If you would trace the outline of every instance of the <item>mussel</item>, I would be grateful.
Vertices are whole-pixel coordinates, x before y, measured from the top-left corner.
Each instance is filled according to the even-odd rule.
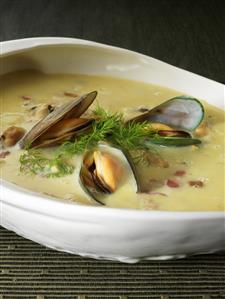
[[[197,99],[187,96],[179,96],[169,100],[138,116],[128,121],[131,122],[146,122],[151,124],[152,128],[156,130],[158,134],[158,138],[150,138],[150,142],[160,145],[171,146],[183,146],[202,143],[199,139],[192,138],[191,132],[195,130],[199,126],[202,121],[204,117],[204,108],[201,103]]]
[[[71,102],[65,104],[55,109],[49,114],[36,124],[23,138],[20,143],[20,147],[23,148],[31,147],[35,148],[51,146],[54,146],[70,139],[77,134],[82,132],[88,128],[92,122],[92,119],[80,118],[80,117],[87,109],[92,103],[97,95],[97,91],[92,92],[84,95],[77,99],[75,99]]]
[[[80,179],[80,183],[86,193],[93,199],[100,204],[104,204],[104,199],[106,195],[114,192],[123,184],[124,180],[130,180],[132,185],[134,186],[135,192],[141,192],[141,184],[138,178],[135,166],[132,161],[128,153],[118,148],[113,147],[108,145],[97,145],[99,146],[95,149],[87,152],[84,156],[79,175]]]
[[[148,141],[146,141],[146,145],[149,143],[153,143],[157,145],[168,146],[178,146],[176,147],[183,146],[196,145],[201,143],[201,141],[199,139],[193,138],[189,132],[176,130],[172,129],[166,130],[158,130],[157,134],[159,134],[153,138],[150,137]]]
[[[200,102],[196,99],[191,97],[185,96],[179,96],[171,99],[155,107],[147,112],[137,116],[131,121],[137,122],[141,122],[146,121],[152,123],[162,123],[177,129],[183,130],[192,131],[197,128],[203,119],[204,115],[204,108]]]

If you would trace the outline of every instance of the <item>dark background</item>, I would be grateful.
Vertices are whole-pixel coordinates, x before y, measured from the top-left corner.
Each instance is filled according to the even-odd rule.
[[[126,48],[143,53],[220,82],[225,82],[224,76],[225,54],[224,48],[225,44],[225,0],[198,0],[194,1],[182,0],[138,0],[134,1],[122,0],[85,0],[81,1],[63,0],[0,0],[0,41],[37,36],[61,36],[83,38]],[[134,265],[128,265],[106,261],[97,261],[57,252],[43,247],[20,237],[0,227],[0,299],[30,298],[37,299],[98,299],[102,298],[121,299],[151,298],[158,299],[225,299],[225,254],[208,255],[193,257],[177,261],[154,261],[144,262]]]
[[[73,0],[0,0],[0,40],[5,40],[37,36],[61,36],[83,38],[130,49],[143,53],[220,82],[225,82],[224,76],[225,54],[224,48],[225,44],[225,0],[135,0],[85,0],[81,1]]]

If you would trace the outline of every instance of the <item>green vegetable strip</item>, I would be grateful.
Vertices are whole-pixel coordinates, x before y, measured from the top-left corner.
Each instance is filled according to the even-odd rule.
[[[202,142],[198,139],[192,138],[172,137],[159,137],[155,138],[150,138],[147,142],[146,140],[146,145],[150,143],[151,144],[155,144],[165,146],[172,146],[179,147],[183,146],[196,145],[201,143]]]

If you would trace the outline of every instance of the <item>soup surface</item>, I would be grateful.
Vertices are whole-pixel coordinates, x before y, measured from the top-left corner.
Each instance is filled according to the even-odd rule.
[[[149,166],[143,165],[138,165],[138,174],[146,186],[146,193],[136,193],[133,185],[133,181],[129,178],[121,180],[119,188],[113,193],[104,197],[104,204],[109,207],[124,208],[130,208],[146,210],[193,211],[214,211],[225,210],[224,195],[224,112],[202,101],[206,112],[204,121],[206,125],[205,132],[200,136],[202,142],[200,146],[170,147],[154,146],[154,150],[157,154]],[[182,94],[180,92],[162,87],[138,82],[109,77],[78,75],[54,74],[45,74],[35,71],[28,70],[6,74],[0,77],[0,108],[1,133],[11,126],[19,126],[28,131],[43,117],[47,108],[50,112],[52,106],[59,105],[74,98],[74,95],[81,95],[97,89],[98,95],[96,100],[89,109],[94,109],[97,103],[109,111],[113,112],[120,111],[127,115],[135,115],[137,108],[151,108],[169,99]],[[75,168],[72,174],[58,178],[49,178],[38,175],[30,175],[21,172],[19,158],[23,152],[17,144],[13,147],[1,148],[0,159],[1,176],[3,179],[30,190],[83,204],[96,204],[81,187],[78,178],[82,156],[73,156],[73,163]],[[48,149],[49,154],[56,149]]]

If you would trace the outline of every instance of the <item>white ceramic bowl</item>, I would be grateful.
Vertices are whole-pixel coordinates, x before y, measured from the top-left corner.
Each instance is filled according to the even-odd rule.
[[[6,228],[15,232],[20,235],[51,248],[85,256],[130,262],[136,262],[143,259],[166,259],[184,257],[192,254],[213,252],[225,249],[225,212],[175,212],[145,211],[118,209],[77,205],[69,202],[52,199],[21,189],[5,181],[1,181],[1,225]],[[50,73],[76,73],[110,75],[163,85],[197,97],[206,99],[206,101],[224,109],[224,89],[223,85],[143,55],[126,50],[82,40],[65,38],[32,38],[26,39],[2,42],[0,46],[1,50],[0,72],[4,73],[20,69],[33,68]]]

